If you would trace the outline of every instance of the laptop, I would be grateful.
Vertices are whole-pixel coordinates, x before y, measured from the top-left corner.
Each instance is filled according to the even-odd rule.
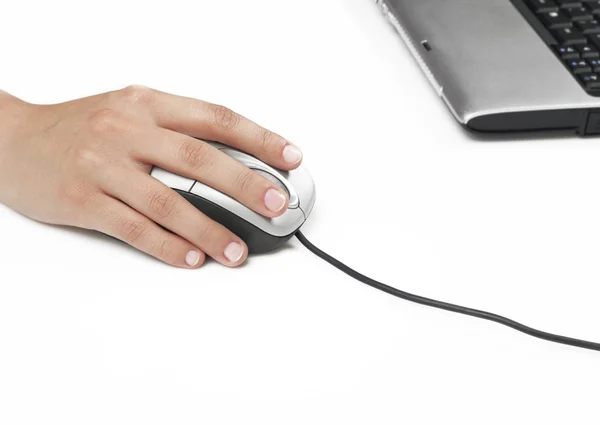
[[[375,0],[384,15],[401,37],[438,94],[458,121],[469,130],[492,133],[559,130],[571,131],[581,135],[600,135],[600,0]]]

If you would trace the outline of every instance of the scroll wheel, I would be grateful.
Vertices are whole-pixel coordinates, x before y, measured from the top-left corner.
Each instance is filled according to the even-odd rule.
[[[269,173],[264,171],[264,170],[253,169],[253,171],[270,181],[279,187],[286,193],[287,193],[288,197],[291,196],[289,192],[282,182],[276,177]]]

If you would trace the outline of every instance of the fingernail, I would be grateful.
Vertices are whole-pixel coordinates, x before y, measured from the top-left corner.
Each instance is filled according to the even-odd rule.
[[[285,206],[286,202],[286,197],[279,191],[275,189],[269,189],[265,196],[264,201],[266,208],[273,212],[279,212]]]
[[[240,260],[243,255],[243,250],[242,245],[236,242],[231,242],[226,248],[224,251],[224,255],[231,263],[235,263]]]
[[[294,164],[300,161],[303,157],[302,153],[299,149],[294,146],[290,144],[289,144],[284,148],[283,153],[283,158],[286,163],[290,164]]]
[[[197,265],[200,259],[200,255],[199,251],[193,250],[192,250],[187,253],[185,260],[188,266],[193,267]]]

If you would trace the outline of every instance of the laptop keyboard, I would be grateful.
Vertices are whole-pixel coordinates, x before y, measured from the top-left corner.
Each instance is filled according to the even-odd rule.
[[[527,10],[520,9],[559,58],[589,94],[600,97],[600,0],[523,0]]]

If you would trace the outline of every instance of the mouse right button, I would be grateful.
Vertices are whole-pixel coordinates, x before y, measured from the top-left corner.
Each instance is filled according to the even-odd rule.
[[[266,171],[261,169],[251,168],[252,170],[273,183],[277,186],[288,195],[289,200],[288,207],[290,209],[294,209],[298,208],[299,204],[299,200],[297,194],[294,192],[290,193],[290,191],[280,179],[272,174]]]
[[[297,196],[299,200],[299,207],[303,212],[306,218],[308,217],[312,211],[316,198],[316,191],[314,182],[312,178],[303,166],[288,172],[282,172],[282,174],[287,180],[290,186],[294,188],[297,193]]]

